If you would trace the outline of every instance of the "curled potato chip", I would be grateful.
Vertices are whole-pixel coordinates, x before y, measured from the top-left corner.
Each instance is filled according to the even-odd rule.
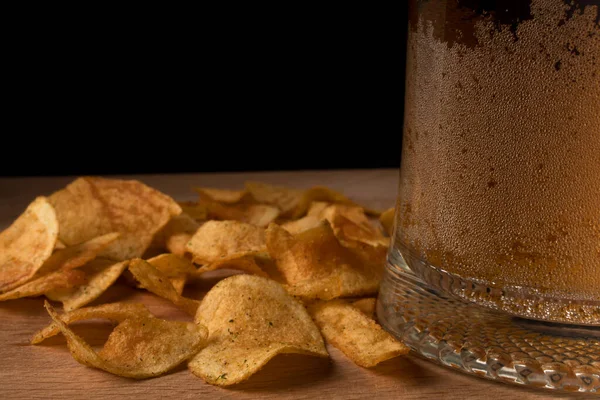
[[[236,221],[209,221],[202,225],[190,240],[187,245],[187,250],[192,254],[194,263],[205,264],[214,262],[224,258],[239,254],[246,254],[250,252],[259,252],[266,251],[264,229],[256,226]]]
[[[116,322],[121,322],[128,318],[147,317],[151,317],[152,315],[143,303],[110,303],[92,307],[82,308],[65,313],[60,316],[61,320],[66,324],[70,324],[74,322],[92,319],[105,319]],[[31,340],[31,344],[38,344],[50,337],[54,336],[60,332],[58,325],[54,321],[47,326],[35,333]]]
[[[374,246],[389,246],[389,238],[385,237],[378,229],[373,226],[365,214],[364,209],[360,207],[336,204],[322,208],[322,203],[313,203],[314,206],[309,210],[309,215],[328,220],[332,226],[335,234],[341,240],[348,240],[359,241]]]
[[[169,279],[169,277],[149,263],[141,259],[134,259],[130,261],[129,270],[140,284],[140,286],[153,293],[170,301],[176,306],[191,315],[195,315],[199,303],[197,301],[181,296],[173,286]]]
[[[9,227],[0,233],[0,293],[17,287],[33,277],[36,272],[40,269],[45,261],[50,257],[55,246],[59,229],[58,222],[54,209],[45,197],[37,197],[26,209]]]
[[[257,202],[274,206],[280,210],[282,216],[288,216],[293,214],[301,199],[303,191],[280,186],[271,185],[266,183],[248,181],[245,185],[247,191]]]
[[[51,293],[46,295],[52,299],[56,299],[62,302],[65,311],[71,311],[88,304],[99,297],[103,293],[111,286],[128,266],[129,261],[116,262],[111,260],[103,259],[96,259],[91,261],[80,269],[86,274],[87,282],[70,290],[53,297]]]
[[[53,290],[73,287],[81,284],[85,282],[86,277],[84,272],[79,270],[60,270],[38,278],[14,289],[10,291],[0,294],[0,301],[4,301],[9,300],[27,297],[32,297],[39,296]]]
[[[185,202],[180,202],[178,203],[182,210],[182,212],[186,214],[194,220],[197,221],[205,221],[208,217],[208,210],[206,205],[191,201],[187,201]]]
[[[94,259],[100,253],[118,238],[120,234],[117,232],[113,232],[92,239],[77,245],[65,247],[64,249],[55,251],[47,261],[42,266],[35,275],[40,276],[62,269],[71,269],[79,267]]]
[[[270,277],[261,267],[261,259],[268,256],[267,254],[253,253],[248,253],[246,254],[235,254],[232,256],[226,257],[212,263],[205,265],[198,269],[198,274],[200,274],[219,269],[231,269],[245,272],[254,275],[266,277]]]
[[[178,294],[181,295],[187,280],[187,277],[196,274],[197,270],[193,263],[186,258],[172,254],[162,254],[147,260],[148,262],[167,276]]]
[[[59,223],[59,239],[68,246],[77,244],[111,232],[121,232],[120,237],[101,255],[116,260],[124,260],[135,257],[141,257],[151,243],[154,235],[169,221],[171,217],[180,213],[181,209],[174,200],[168,196],[137,181],[109,179],[94,177],[84,177],[75,180],[65,188],[51,195],[48,200],[54,206]]]
[[[167,321],[151,317],[140,316],[123,320],[110,335],[104,346],[99,352],[95,352],[84,340],[74,333],[46,301],[45,306],[49,314],[65,337],[70,351],[75,360],[87,366],[97,368],[120,376],[138,379],[160,376],[195,355],[205,343],[207,332],[205,327],[198,324],[174,321]]]
[[[223,189],[211,188],[195,187],[194,190],[200,194],[202,198],[207,198],[218,203],[231,204],[239,203],[248,198],[248,192],[245,190],[235,190]]]
[[[409,348],[400,342],[396,340],[372,319],[367,317],[360,309],[340,299],[326,302],[319,302],[310,306],[309,311],[327,341],[340,350],[356,364],[367,368],[372,367],[383,361],[409,353]]]
[[[293,220],[285,223],[280,226],[290,233],[294,235],[319,226],[321,222],[321,218],[313,215],[308,215],[304,217],[297,220]]]
[[[303,232],[294,236],[275,224],[271,224],[266,231],[266,241],[269,254],[273,258],[287,285],[287,290],[292,294],[307,299],[322,299],[327,300],[339,297],[372,294],[377,292],[384,263],[373,263],[356,255],[354,251],[342,246],[334,234],[329,223],[325,220],[317,227]]]
[[[322,202],[346,204],[354,204],[353,202],[341,193],[329,188],[322,186],[315,186],[304,192],[294,212],[294,217],[299,217],[305,215],[312,203],[318,201]]]
[[[287,294],[281,285],[269,279],[248,275],[238,275],[222,280],[210,290],[204,298],[194,320],[207,326],[209,333],[208,346],[200,351],[188,364],[190,371],[211,384],[225,386],[241,382],[259,370],[274,356],[281,353],[295,353],[328,357],[321,335],[302,304]]]
[[[225,220],[234,220],[258,226],[265,227],[279,216],[280,212],[278,208],[270,205],[260,204],[244,204],[246,203],[227,205],[229,204],[223,204],[209,200],[205,200],[203,204],[208,211],[208,219]]]
[[[383,227],[386,233],[391,237],[393,233],[393,228],[395,213],[395,208],[390,208],[382,213],[379,218],[379,220]]]
[[[201,225],[187,214],[183,213],[172,218],[155,236],[151,247],[160,251],[167,250],[172,253],[179,256],[185,256],[186,252],[186,246],[190,239],[200,226]]]
[[[353,306],[359,310],[368,317],[373,319],[375,315],[376,299],[374,298],[364,298],[351,302],[352,306]]]

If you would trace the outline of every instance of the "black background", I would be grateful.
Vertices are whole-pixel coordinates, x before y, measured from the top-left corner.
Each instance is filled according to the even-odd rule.
[[[390,6],[345,6],[333,9],[244,9],[234,8],[197,12],[152,10],[149,16],[99,18],[46,26],[32,33],[23,29],[8,51],[9,87],[0,161],[1,176],[160,173],[399,167],[400,159],[404,86],[406,4]]]

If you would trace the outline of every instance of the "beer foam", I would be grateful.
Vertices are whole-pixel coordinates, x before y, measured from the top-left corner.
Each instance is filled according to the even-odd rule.
[[[574,294],[589,299],[600,299],[600,29],[598,22],[599,6],[583,6],[575,11],[561,0],[531,0],[531,17],[513,26],[499,25],[490,16],[478,18],[472,27],[476,44],[470,45],[459,40],[450,41],[440,35],[439,24],[464,26],[458,13],[447,12],[444,18],[434,21],[421,17],[409,28],[404,136],[398,207],[396,241],[430,263],[462,277],[482,280],[498,285],[526,286],[549,292]]]

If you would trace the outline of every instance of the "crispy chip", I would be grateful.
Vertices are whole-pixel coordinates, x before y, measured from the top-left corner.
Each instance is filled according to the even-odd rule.
[[[368,317],[372,319],[375,317],[376,298],[364,298],[359,300],[354,301],[350,303]]]
[[[178,294],[181,295],[182,293],[188,276],[196,274],[197,270],[193,263],[187,259],[173,254],[162,254],[147,260],[148,262],[167,276]]]
[[[209,219],[224,220],[233,220],[243,222],[261,227],[265,227],[279,216],[280,212],[278,208],[273,206],[261,204],[237,204],[229,205],[223,204],[210,200],[206,200],[203,204],[207,210]]]
[[[187,201],[185,202],[180,202],[178,203],[182,210],[182,212],[186,214],[194,220],[197,221],[205,221],[208,217],[208,209],[206,205],[191,201]]]
[[[293,216],[297,218],[302,216],[306,213],[313,202],[322,202],[346,204],[354,204],[352,201],[342,194],[332,189],[322,186],[315,186],[304,192],[297,206]]]
[[[77,244],[111,232],[120,232],[121,236],[101,255],[116,260],[124,260],[135,257],[141,257],[152,241],[153,236],[169,221],[171,217],[180,213],[181,209],[173,199],[139,182],[91,177],[78,178],[65,188],[51,195],[49,199],[55,209],[59,224],[59,239],[68,246]]]
[[[186,253],[186,246],[195,232],[200,228],[200,224],[188,215],[183,212],[182,214],[175,216],[156,234],[151,247],[160,251],[167,250],[172,253],[183,257]]]
[[[372,367],[383,361],[409,353],[409,348],[396,340],[379,326],[374,320],[366,316],[362,311],[340,299],[326,302],[320,302],[310,306],[309,311],[327,341],[340,350],[356,364],[367,368]]]
[[[280,226],[285,229],[285,230],[294,235],[298,234],[305,231],[316,227],[320,225],[321,220],[319,217],[312,215],[308,215],[304,217],[297,220],[293,220],[285,223]]]
[[[195,321],[207,326],[209,333],[209,344],[188,363],[190,370],[210,384],[225,386],[241,382],[259,370],[274,356],[281,353],[297,353],[325,357],[329,356],[317,328],[304,308],[299,302],[287,294],[280,284],[268,279],[249,275],[238,275],[222,280],[208,292],[197,312]]]
[[[168,276],[147,262],[141,259],[132,259],[129,265],[129,270],[140,284],[140,286],[153,293],[170,301],[179,308],[191,315],[195,315],[199,303],[197,301],[181,296],[173,286],[170,281]]]
[[[116,322],[121,322],[128,318],[145,317],[151,317],[152,315],[143,303],[110,303],[92,307],[86,307],[62,314],[60,319],[66,324],[70,324],[79,321],[93,319],[105,319]],[[54,336],[60,332],[58,325],[54,321],[47,326],[34,334],[31,340],[31,344],[38,344],[50,337]]]
[[[140,379],[159,376],[167,372],[196,354],[205,343],[207,332],[205,327],[197,324],[174,321],[167,321],[151,317],[141,317],[126,319],[118,325],[109,337],[103,348],[97,353],[81,338],[74,333],[61,319],[47,301],[45,307],[52,318],[66,338],[69,349],[74,359],[85,365],[103,370],[119,376]]]
[[[51,255],[56,243],[59,228],[57,218],[54,209],[45,197],[37,197],[26,209],[8,228],[0,233],[0,293],[17,287],[33,277],[43,264]]]
[[[395,213],[395,208],[390,208],[382,213],[379,218],[379,220],[383,227],[386,233],[391,237],[393,233],[393,228]]]
[[[384,263],[373,263],[357,256],[355,252],[342,246],[334,234],[328,221],[324,221],[317,227],[303,232],[294,236],[275,224],[270,225],[266,233],[266,241],[269,254],[275,261],[278,269],[284,277],[289,292],[297,296],[308,299],[322,299],[327,300],[339,297],[372,294],[377,292]]]
[[[66,247],[64,249],[55,251],[52,255],[41,267],[35,275],[40,276],[62,269],[73,269],[82,266],[95,258],[101,252],[117,239],[121,235],[117,232],[107,234],[97,237],[83,243],[77,245]]]
[[[193,262],[200,264],[205,264],[214,262],[227,257],[255,252],[266,251],[264,229],[256,226],[236,221],[208,221],[198,229],[187,245],[187,249],[193,256]]]
[[[232,256],[221,259],[210,264],[205,265],[198,269],[198,274],[200,274],[219,269],[231,269],[241,271],[258,276],[269,277],[269,276],[261,267],[262,263],[261,261],[264,257],[268,257],[268,254],[255,253],[250,253],[246,254],[235,254]]]
[[[79,270],[59,270],[31,281],[10,291],[0,294],[0,301],[4,301],[26,297],[35,297],[56,289],[69,288],[79,285],[85,282],[86,277],[84,272]]]
[[[383,236],[382,232],[373,226],[365,214],[363,208],[355,206],[341,205],[338,204],[330,205],[324,208],[322,202],[313,203],[308,213],[309,216],[314,216],[321,219],[327,219],[331,224],[335,234],[339,239],[344,241],[349,240],[359,241],[374,246],[389,246],[389,238]]]
[[[231,190],[225,189],[209,188],[195,187],[194,190],[200,194],[202,198],[207,198],[218,203],[231,204],[239,203],[248,198],[249,196],[247,190]]]
[[[280,186],[276,186],[260,182],[252,182],[250,181],[245,183],[246,189],[257,202],[275,206],[281,211],[281,216],[287,216],[293,214],[301,199],[303,191]]]
[[[53,296],[52,293],[47,293],[47,297],[52,299],[61,301],[65,311],[71,311],[88,304],[99,297],[103,293],[111,286],[128,266],[129,261],[116,262],[111,260],[103,259],[95,259],[85,265],[80,269],[86,274],[87,282],[69,291]]]

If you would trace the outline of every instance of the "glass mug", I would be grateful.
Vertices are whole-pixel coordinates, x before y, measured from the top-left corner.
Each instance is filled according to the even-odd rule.
[[[401,256],[413,273],[441,292],[490,308],[531,319],[585,325],[600,325],[600,0],[411,0],[407,55],[407,67],[403,145],[393,242],[388,258],[388,269],[399,268]]]

